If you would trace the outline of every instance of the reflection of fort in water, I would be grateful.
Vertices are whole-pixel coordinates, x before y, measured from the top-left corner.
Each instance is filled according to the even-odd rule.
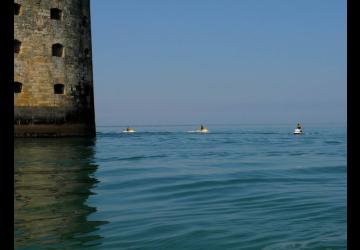
[[[15,174],[14,179],[15,195],[14,199],[15,211],[15,234],[14,238],[16,249],[38,243],[44,246],[49,245],[67,249],[69,243],[73,247],[81,246],[85,243],[95,244],[102,238],[96,234],[97,227],[105,222],[87,220],[88,216],[97,210],[85,204],[97,179],[91,177],[98,167],[91,162],[94,155],[94,140],[87,138],[63,138],[61,139],[15,139]]]

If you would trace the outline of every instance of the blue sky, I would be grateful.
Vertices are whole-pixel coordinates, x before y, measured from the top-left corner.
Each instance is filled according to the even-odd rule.
[[[346,71],[347,17],[345,0],[215,0],[110,0],[102,1],[91,1],[93,57],[96,117],[97,125],[175,124],[248,123],[275,123],[346,122]]]

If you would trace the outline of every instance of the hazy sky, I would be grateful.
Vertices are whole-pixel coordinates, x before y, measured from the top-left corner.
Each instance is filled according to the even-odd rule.
[[[97,125],[176,124],[247,123],[346,122],[346,70],[347,19],[346,0],[163,0],[91,0],[96,119]]]

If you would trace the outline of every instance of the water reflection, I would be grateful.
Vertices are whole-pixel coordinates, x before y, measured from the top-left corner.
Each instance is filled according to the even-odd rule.
[[[91,194],[91,190],[97,182],[94,176],[97,166],[93,164],[94,150],[94,139],[84,138],[63,138],[61,139],[15,139],[15,173],[14,180],[15,194],[14,199],[15,211],[15,231],[14,242],[16,249],[45,249],[84,249],[101,244],[101,237],[96,234],[98,227],[107,222],[99,221],[89,221],[88,216],[97,210],[85,203]]]

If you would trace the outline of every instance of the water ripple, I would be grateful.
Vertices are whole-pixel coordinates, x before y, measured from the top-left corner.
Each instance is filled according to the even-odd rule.
[[[342,128],[308,128],[303,136],[293,136],[291,132],[283,127],[212,127],[209,134],[185,133],[193,128],[188,126],[163,128],[138,126],[137,133],[129,135],[121,132],[122,127],[107,127],[98,129],[96,140],[79,139],[51,140],[18,140],[15,144],[15,239],[16,249],[164,249],[211,249],[216,250],[231,249],[346,249],[346,170],[346,134]]]

